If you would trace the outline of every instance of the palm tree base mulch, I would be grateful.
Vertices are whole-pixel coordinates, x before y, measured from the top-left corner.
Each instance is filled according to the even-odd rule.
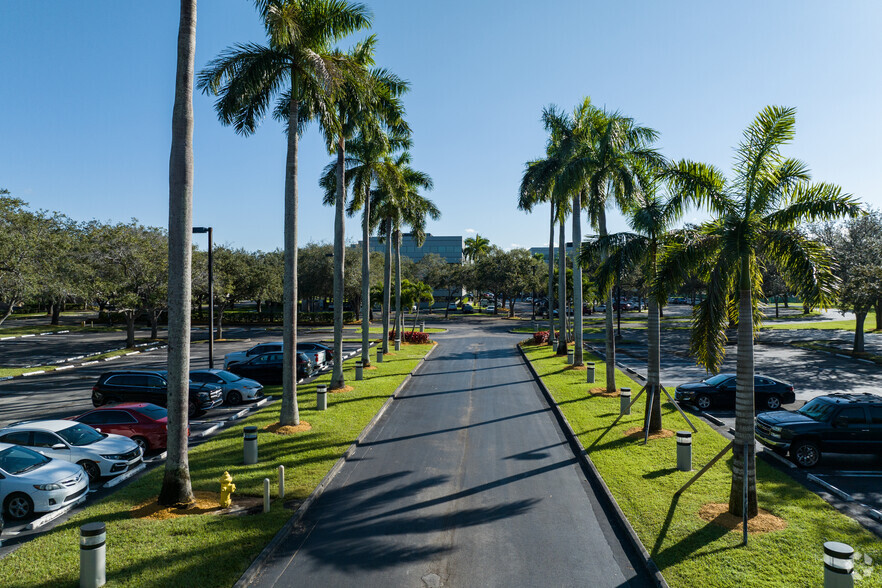
[[[375,366],[373,365],[367,365],[369,366],[364,366],[363,369],[368,370],[375,370],[379,369]]]
[[[584,365],[572,365],[567,368],[569,369],[579,371],[583,371],[587,370],[587,365],[582,364]]]
[[[301,420],[300,424],[296,425],[287,425],[283,426],[278,422],[270,424],[263,428],[263,430],[282,435],[290,435],[311,430],[312,426],[306,421]]]
[[[153,498],[136,506],[129,513],[132,518],[156,520],[162,520],[184,516],[222,514],[238,515],[245,514],[254,507],[263,503],[263,499],[259,497],[245,496],[233,496],[233,502],[229,508],[221,508],[218,503],[219,493],[203,491],[194,492],[195,502],[188,507],[162,506]]]
[[[720,503],[707,503],[701,507],[698,514],[702,519],[711,523],[734,531],[743,532],[742,518],[728,513],[728,504]],[[748,520],[748,534],[758,534],[781,530],[787,527],[787,522],[763,509],[759,509],[758,515]]]
[[[625,436],[640,439],[645,439],[645,430],[641,427],[634,427],[625,431]],[[675,433],[673,430],[662,429],[649,435],[649,439],[661,439],[673,437]]]
[[[337,394],[350,392],[354,390],[355,388],[349,385],[339,388],[329,389],[328,392],[333,394]]]
[[[594,387],[589,390],[589,392],[592,396],[611,397],[619,397],[620,395],[621,388],[617,388],[614,392],[608,392],[605,387]]]

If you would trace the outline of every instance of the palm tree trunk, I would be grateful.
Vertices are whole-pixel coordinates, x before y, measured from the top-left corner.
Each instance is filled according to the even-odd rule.
[[[749,259],[746,256],[742,264],[740,281],[736,383],[736,414],[732,468],[732,481],[729,504],[729,512],[738,517],[743,517],[743,487],[745,474],[748,482],[748,517],[755,517],[758,511],[756,492],[756,483],[754,439],[755,429],[754,368],[753,337],[753,318],[749,272],[750,268]]]
[[[297,175],[298,169],[298,132],[299,101],[292,99],[289,104],[288,137],[288,144],[286,166],[284,216],[284,261],[283,284],[283,391],[280,412],[280,425],[300,425],[299,410],[297,402],[296,354],[297,332],[297,219],[298,197]],[[292,69],[292,97],[297,96],[297,73]]]
[[[853,347],[853,353],[863,353],[865,350],[865,335],[864,337],[865,322],[867,315],[867,311],[855,312],[856,319],[856,323]]]
[[[876,301],[875,306],[875,330],[882,331],[882,299]]]
[[[387,227],[385,239],[384,281],[383,302],[383,353],[389,353],[389,333],[391,310],[392,252],[392,222],[391,218],[387,218]]]
[[[193,115],[192,100],[195,48],[196,0],[181,0],[180,20],[177,49],[177,66],[172,127],[172,141],[169,170],[169,274],[168,297],[169,306],[168,345],[167,459],[158,501],[162,505],[189,505],[194,502],[189,471],[187,438],[188,422],[191,298],[193,155]]]
[[[341,136],[338,141],[337,154],[337,191],[335,211],[334,266],[333,279],[334,301],[334,356],[338,360],[333,362],[330,390],[345,388],[345,381],[343,373],[343,350],[342,345],[343,325],[344,287],[344,276],[345,254],[344,242],[345,236],[345,197],[346,193],[345,184],[345,139]]]
[[[564,220],[561,216],[559,220],[559,242],[558,265],[558,293],[559,299],[558,303],[559,317],[559,334],[557,350],[557,355],[567,355],[566,306],[566,273],[565,232],[565,227]]]
[[[369,223],[370,215],[370,191],[368,186],[365,192],[365,199],[363,217],[362,288],[362,365],[367,368],[370,364],[370,339],[369,335],[371,306],[370,301],[370,227]]]
[[[616,352],[613,318],[612,288],[609,288],[604,294],[606,308],[605,313],[605,325],[606,381],[606,391],[613,394],[616,390],[615,371]],[[601,207],[598,216],[598,232],[601,237],[606,237],[608,234],[606,223],[605,207]],[[601,259],[605,262],[609,253],[605,250],[601,252]]]
[[[647,373],[648,379],[647,404],[651,395],[652,411],[647,411],[645,427],[652,433],[660,431],[662,427],[660,368],[660,329],[659,302],[651,292],[648,298],[648,352]],[[656,253],[654,249],[651,253],[651,267],[652,275],[655,275],[656,261]]]
[[[573,252],[572,256],[573,270],[573,289],[574,297],[573,304],[574,352],[574,366],[583,366],[583,336],[582,303],[582,270],[577,258],[579,248],[581,244],[581,210],[582,192],[576,192],[573,197]]]
[[[555,215],[555,207],[553,202],[550,203],[551,212],[548,261],[548,304],[547,302],[549,325],[549,336],[548,341],[553,349],[555,342],[555,328],[553,315],[553,311],[555,307],[554,300],[554,246],[555,224],[556,220]]]
[[[395,324],[395,351],[399,350],[402,336],[401,297],[401,275],[400,252],[400,245],[401,235],[400,228],[396,228],[394,233],[395,259],[395,279],[396,283],[395,294],[396,305]]]

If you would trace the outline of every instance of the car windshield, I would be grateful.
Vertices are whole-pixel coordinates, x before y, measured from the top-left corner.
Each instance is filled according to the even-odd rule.
[[[727,374],[719,374],[714,376],[703,381],[703,382],[713,386],[713,385],[717,385],[722,383],[731,378],[731,375]]]
[[[234,382],[242,379],[242,377],[227,371],[220,371],[215,374],[226,382]]]
[[[73,446],[84,446],[94,443],[103,439],[104,437],[94,429],[84,424],[78,424],[69,428],[57,431],[57,434],[68,443]]]
[[[153,420],[158,420],[167,417],[167,409],[153,404],[148,404],[141,407],[137,407],[133,409],[137,412]]]
[[[835,405],[818,398],[815,398],[802,407],[797,412],[803,415],[818,421],[827,421],[831,413],[834,409]]]
[[[24,447],[16,446],[0,451],[0,469],[1,469],[13,475],[19,475],[36,469],[48,463],[51,459]]]

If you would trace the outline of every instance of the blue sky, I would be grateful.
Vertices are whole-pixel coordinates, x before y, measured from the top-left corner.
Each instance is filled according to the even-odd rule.
[[[767,103],[797,107],[797,138],[785,153],[807,161],[816,180],[835,182],[874,207],[882,206],[876,170],[881,157],[882,118],[879,113],[882,2],[752,1],[727,2],[470,1],[385,0],[369,2],[379,42],[376,61],[413,83],[405,101],[414,135],[414,165],[434,177],[435,190],[430,194],[444,216],[428,226],[431,233],[469,236],[474,230],[504,248],[547,243],[547,209],[528,215],[515,209],[517,190],[525,161],[543,155],[546,137],[539,120],[543,106],[554,104],[569,110],[584,96],[658,130],[663,154],[713,163],[728,172],[742,130]],[[0,184],[34,207],[60,211],[79,220],[127,221],[132,218],[157,227],[167,225],[169,145],[179,3],[175,1],[61,0],[26,2],[0,1]],[[194,224],[215,226],[216,241],[253,250],[281,248],[285,144],[280,125],[267,119],[255,135],[244,139],[217,121],[210,96],[196,96]],[[198,7],[196,70],[233,42],[263,42],[263,28],[248,0],[203,0]],[[300,241],[330,241],[333,234],[332,209],[321,206],[317,178],[330,157],[314,127],[303,138],[300,163]],[[347,226],[347,239],[358,240],[355,220]],[[620,217],[613,215],[612,230],[626,227]],[[346,48],[364,34],[341,43]]]

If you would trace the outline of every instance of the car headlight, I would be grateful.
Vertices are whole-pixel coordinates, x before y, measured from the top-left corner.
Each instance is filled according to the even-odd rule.
[[[204,391],[198,393],[198,397],[201,399],[207,398],[209,397],[209,393]]]
[[[50,483],[48,484],[34,485],[34,488],[38,490],[44,491],[61,490],[66,487],[60,483]]]
[[[780,436],[783,431],[783,428],[778,426],[774,426],[770,428],[771,435],[772,434]]]
[[[123,455],[119,454],[113,454],[103,455],[102,453],[101,457],[108,460],[124,460],[126,459]]]

